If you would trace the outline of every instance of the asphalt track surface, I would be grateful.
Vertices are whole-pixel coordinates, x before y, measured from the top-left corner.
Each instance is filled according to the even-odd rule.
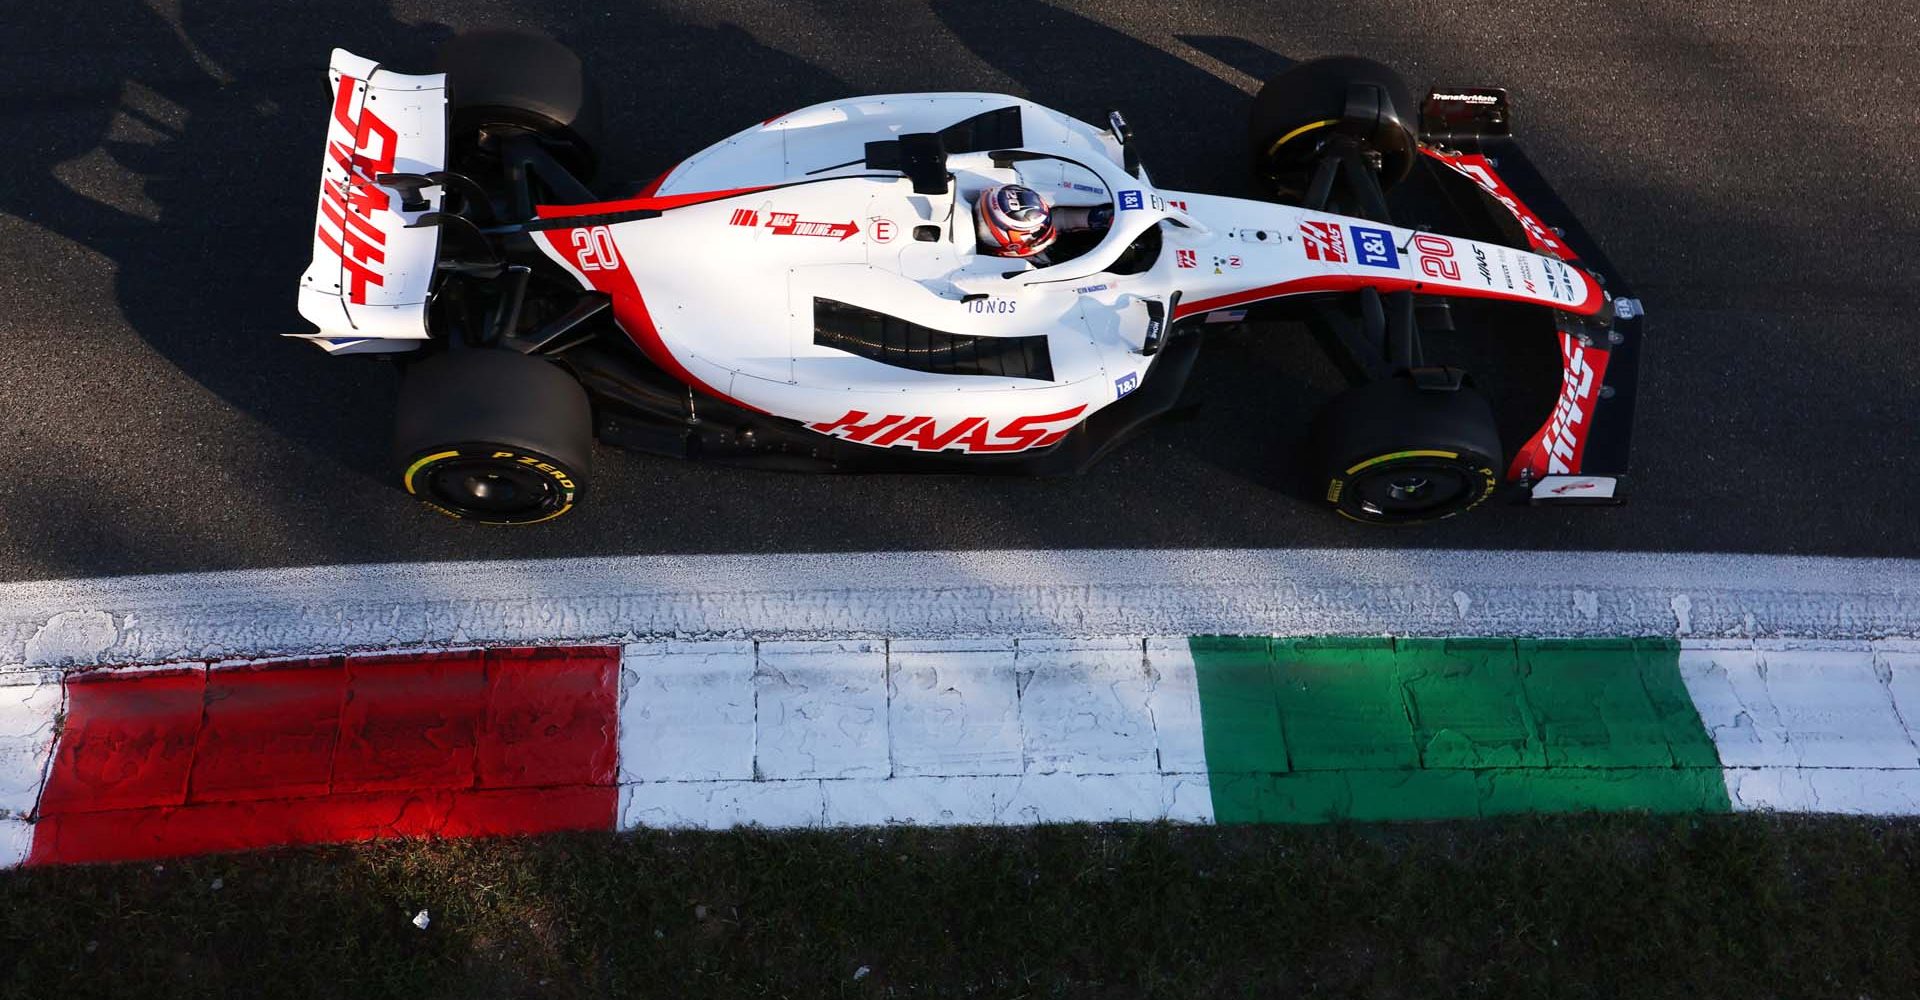
[[[1327,4],[958,2],[902,3],[293,3],[103,0],[78,13],[56,4],[12,4],[0,22],[0,156],[0,580],[327,563],[655,553],[1117,547],[1449,547],[1918,555],[1920,328],[1911,303],[1920,215],[1913,6],[1859,3]],[[1641,385],[1633,503],[1613,510],[1496,509],[1417,530],[1364,530],[1315,509],[1287,486],[1293,444],[1316,404],[1339,386],[1334,371],[1297,328],[1245,329],[1212,341],[1195,375],[1201,408],[1140,438],[1084,477],[1054,480],[806,476],[742,471],[601,450],[594,493],[578,512],[539,529],[494,530],[428,515],[386,484],[387,437],[396,381],[384,366],[332,359],[276,333],[301,330],[292,288],[305,263],[327,110],[324,68],[331,45],[424,71],[436,43],[458,29],[503,23],[545,30],[581,51],[601,78],[616,135],[610,172],[643,178],[744,125],[807,103],[860,93],[952,89],[1014,92],[1084,117],[1124,108],[1161,185],[1246,194],[1242,148],[1246,95],[1290,61],[1352,50],[1395,64],[1412,82],[1495,83],[1513,90],[1518,130],[1538,163],[1639,293],[1653,322]],[[1514,348],[1550,360],[1546,341]]]

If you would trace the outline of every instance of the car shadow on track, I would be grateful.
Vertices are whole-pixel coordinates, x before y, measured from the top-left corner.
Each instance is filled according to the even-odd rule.
[[[265,431],[251,449],[221,457],[255,488],[236,508],[265,536],[278,532],[301,559],[357,561],[370,557],[365,540],[314,528],[335,515],[314,510],[371,493],[396,515],[389,531],[368,523],[363,530],[402,539],[416,535],[419,512],[392,490],[387,462],[396,379],[392,366],[373,359],[328,359],[309,344],[279,336],[312,329],[296,312],[294,288],[309,259],[329,100],[326,68],[333,45],[376,58],[405,72],[430,72],[436,46],[462,25],[407,23],[373,0],[275,6],[271,11],[247,0],[188,0],[172,5],[106,0],[79,17],[58,5],[25,5],[13,13],[0,85],[31,98],[10,112],[32,141],[11,144],[0,186],[0,215],[15,216],[85,249],[86,270],[55,270],[61,311],[96,310],[92,325],[114,338],[121,322],[168,364]],[[838,77],[758,43],[740,27],[686,25],[667,13],[577,5],[543,10],[542,23],[604,73],[610,131],[643,139],[610,152],[607,176],[645,178],[689,151],[766,117],[768,103],[823,100],[845,91]],[[132,388],[101,406],[122,416],[126,439],[60,483],[76,494],[9,509],[10,529],[26,540],[73,533],[76,518],[91,518],[98,548],[86,555],[36,551],[38,573],[97,572],[100,555],[125,568],[223,563],[223,545],[243,562],[259,543],[197,514],[172,533],[138,529],[111,512],[130,509],[168,520],[153,492],[179,494],[178,482],[141,486],[113,460],[133,449],[202,447],[209,442],[179,439],[232,421],[204,401],[143,398]],[[751,66],[757,87],[713,87],[715,75]],[[72,445],[50,430],[31,464],[42,465]],[[81,304],[87,286],[111,288],[111,300]],[[138,364],[143,352],[115,342],[116,354]],[[372,555],[405,558],[404,548]]]
[[[312,372],[308,347],[275,336],[303,329],[289,293],[308,256],[315,184],[326,120],[321,108],[328,43],[383,51],[397,62],[424,64],[443,29],[409,27],[392,19],[383,4],[362,2],[323,10],[302,4],[274,12],[274,37],[300,39],[295,60],[261,42],[264,16],[257,4],[185,2],[171,18],[145,3],[124,0],[90,5],[84,18],[56,5],[29,5],[16,12],[18,34],[41,40],[46,67],[14,66],[13,73],[45,79],[41,97],[57,100],[59,128],[41,130],[42,141],[13,153],[12,179],[0,189],[0,210],[23,217],[102,255],[114,270],[118,312],[146,343],[219,397],[297,442],[365,469],[368,458],[338,426],[343,418],[356,430],[371,428],[382,381],[338,366],[331,372]]]
[[[165,18],[144,3],[92,4],[84,20],[48,4],[24,9],[16,34],[48,41],[45,73],[60,96],[59,127],[9,151],[11,179],[0,187],[0,210],[33,221],[106,257],[116,269],[119,312],[147,343],[221,398],[309,448],[324,451],[369,474],[384,474],[385,397],[392,381],[358,364],[326,364],[314,348],[276,336],[311,329],[295,312],[293,288],[308,259],[326,122],[326,62],[331,45],[370,55],[407,72],[430,72],[434,49],[453,29],[401,23],[379,2],[294,6],[272,12],[272,42],[261,44],[267,13],[248,0],[184,0],[178,19]],[[837,79],[794,58],[759,45],[737,27],[689,27],[651,13],[622,14],[617,22],[592,23],[583,13],[576,37],[560,36],[595,65],[616,66],[643,41],[647,55],[645,100],[610,100],[609,129],[646,135],[639,168],[671,166],[659,151],[691,149],[766,116],[764,94],[726,103],[693,81],[712,67],[749,65],[783,93],[836,94]],[[121,199],[62,178],[86,162],[109,162],[144,195],[145,211],[130,212]],[[18,80],[36,76],[31,67],[15,67]],[[564,11],[552,11],[556,26],[569,23]],[[633,166],[615,159],[610,174]],[[698,117],[673,112],[700,106]]]

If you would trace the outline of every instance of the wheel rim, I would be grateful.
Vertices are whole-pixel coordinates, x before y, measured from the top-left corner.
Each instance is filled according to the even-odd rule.
[[[1373,517],[1392,520],[1424,518],[1465,509],[1473,504],[1481,487],[1481,477],[1470,470],[1456,466],[1430,462],[1406,462],[1372,469],[1356,477],[1348,486],[1356,512]]]
[[[423,499],[461,515],[488,520],[517,521],[544,517],[559,508],[566,501],[553,477],[526,466],[488,459],[461,457],[437,463],[425,471],[419,490]]]

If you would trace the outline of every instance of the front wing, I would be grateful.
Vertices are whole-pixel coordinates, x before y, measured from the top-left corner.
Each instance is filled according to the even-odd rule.
[[[1611,297],[1610,322],[1590,323],[1563,313],[1554,314],[1560,343],[1561,383],[1553,409],[1512,458],[1507,478],[1527,487],[1531,502],[1550,504],[1617,503],[1624,500],[1642,341],[1646,332],[1645,313],[1630,286],[1508,131],[1506,92],[1492,89],[1457,89],[1431,94],[1423,108],[1423,135],[1429,160],[1478,184],[1491,204],[1503,207],[1534,251],[1576,263],[1593,275]]]

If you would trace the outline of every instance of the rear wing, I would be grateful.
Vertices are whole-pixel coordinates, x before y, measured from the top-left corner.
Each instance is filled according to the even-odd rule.
[[[299,313],[319,328],[317,333],[291,335],[312,341],[333,354],[410,350],[429,337],[425,313],[438,250],[438,227],[407,228],[427,212],[438,210],[441,195],[436,187],[404,205],[399,193],[376,183],[383,174],[426,174],[444,169],[446,157],[445,75],[403,75],[379,68],[378,63],[335,48],[330,59],[331,108],[310,265],[301,279],[298,298]]]

